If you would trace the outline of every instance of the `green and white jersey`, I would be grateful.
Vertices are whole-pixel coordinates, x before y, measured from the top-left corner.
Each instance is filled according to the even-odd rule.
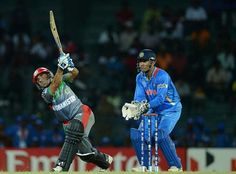
[[[64,122],[62,121],[67,121],[73,119],[75,116],[80,117],[80,114],[82,118],[82,105],[83,105],[81,101],[75,94],[71,89],[65,82],[66,81],[62,81],[60,85],[56,91],[54,95],[52,93],[49,87],[43,90],[41,95],[45,102],[52,104],[52,108],[55,113],[56,116],[59,121]]]

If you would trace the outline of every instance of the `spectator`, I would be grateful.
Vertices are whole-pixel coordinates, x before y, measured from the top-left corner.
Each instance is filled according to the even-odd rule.
[[[230,146],[229,142],[229,138],[225,131],[225,126],[224,122],[220,122],[219,124],[218,122],[215,138],[215,147],[228,147]]]
[[[187,21],[206,21],[207,19],[207,14],[205,10],[200,4],[200,0],[192,0],[191,3],[191,5],[187,7],[185,17]]]
[[[231,43],[229,43],[225,45],[222,50],[218,53],[217,58],[217,59],[220,63],[222,67],[223,68],[225,69],[223,70],[230,70],[232,73],[235,69],[235,62],[236,64],[235,60],[234,49],[232,45],[234,44]]]
[[[230,78],[226,71],[223,69],[218,61],[215,61],[212,66],[211,66],[207,72],[206,79],[208,90],[211,96],[212,95],[213,95],[219,99],[218,97],[222,97],[221,93],[222,93],[223,90],[225,93],[227,83],[229,83]]]
[[[195,127],[195,124],[193,118],[188,118],[187,123],[186,129],[185,131],[186,133],[183,138],[184,140],[183,139],[184,146],[188,147],[192,147],[196,146],[196,133],[194,132],[195,130],[194,131]]]
[[[58,121],[54,119],[51,124],[52,124],[52,130],[51,128],[48,132],[47,138],[49,142],[49,144],[47,145],[54,147],[61,147],[63,145],[64,141],[64,133],[61,128],[61,126]]]
[[[122,52],[127,52],[129,48],[130,48],[134,41],[137,35],[137,32],[135,30],[132,22],[126,22],[125,25],[125,27],[123,31],[122,30],[119,36],[119,50]]]
[[[30,46],[31,40],[29,36],[30,35],[28,35],[24,33],[19,33],[18,35],[18,33],[14,35],[12,39],[13,44],[15,52],[28,52]]]
[[[31,139],[30,143],[30,147],[45,147],[49,146],[49,139],[47,139],[47,132],[43,127],[43,121],[39,119],[36,119],[33,125],[33,129],[31,130],[29,134],[30,134],[30,139]]]
[[[236,7],[236,2],[233,0],[224,0],[222,6],[223,6],[222,17],[221,15],[222,20],[220,21],[222,21],[222,25],[225,26],[229,27],[230,26],[235,28],[236,26],[236,15],[235,11]]]
[[[189,110],[191,101],[191,92],[189,84],[183,79],[181,78],[179,78],[175,83],[176,88],[179,93],[181,100],[183,104],[183,105],[187,107],[188,108],[185,108]]]
[[[101,52],[103,52],[103,53],[107,51],[114,52],[119,40],[118,39],[118,34],[116,33],[111,25],[110,25],[108,26],[107,26],[106,30],[101,33],[100,34],[98,41],[98,45],[99,44],[101,48]]]
[[[149,26],[146,31],[145,29],[142,33],[141,31],[140,42],[144,47],[152,49],[155,49],[158,45],[160,41],[160,37],[158,33],[155,28],[150,26],[150,28]]]
[[[170,68],[171,65],[173,60],[172,54],[170,52],[163,50],[162,49],[159,53],[159,56],[157,60],[157,65],[158,63],[159,67],[165,70],[168,70],[166,69]]]
[[[207,13],[203,7],[202,7],[200,3],[202,1],[198,0],[191,0],[191,3],[187,8],[185,12],[185,21],[186,19],[185,26],[185,31],[186,35],[192,34],[192,32],[200,32],[204,29],[206,29],[207,23],[206,23],[208,18]]]
[[[25,117],[23,116],[18,116],[17,118],[17,122],[16,124],[11,126],[7,128],[6,132],[7,136],[12,137],[12,142],[14,147],[21,148],[26,148],[30,146],[30,133],[27,121]]]
[[[45,40],[46,39],[42,36],[43,35],[39,33],[33,37],[32,41],[32,45],[30,51],[31,55],[40,63],[42,62],[46,63],[49,56],[49,50],[50,50],[48,45]]]

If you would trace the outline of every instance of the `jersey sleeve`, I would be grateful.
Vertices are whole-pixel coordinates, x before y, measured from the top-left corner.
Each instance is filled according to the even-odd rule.
[[[141,82],[141,80],[138,75],[136,78],[136,85],[134,97],[134,101],[141,101],[146,100],[146,96],[144,88]]]
[[[47,88],[46,88],[42,91],[41,96],[44,100],[45,102],[49,104],[52,103],[53,97],[53,95],[49,87]]]
[[[164,102],[165,100],[165,98],[167,94],[168,86],[170,78],[168,74],[166,73],[164,73],[156,79],[156,84],[157,84],[156,88],[157,92],[157,96],[153,99],[150,102],[149,100],[150,108],[154,108],[158,106]]]

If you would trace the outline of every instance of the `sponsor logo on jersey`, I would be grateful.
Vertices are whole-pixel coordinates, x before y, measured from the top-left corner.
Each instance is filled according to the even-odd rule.
[[[61,103],[57,105],[53,105],[52,107],[54,111],[58,111],[64,108],[72,103],[76,101],[76,97],[74,95],[70,97]]]
[[[159,84],[158,83],[157,88],[168,88],[168,85],[166,84]]]
[[[70,91],[67,87],[65,90],[65,94],[69,94],[70,92]]]

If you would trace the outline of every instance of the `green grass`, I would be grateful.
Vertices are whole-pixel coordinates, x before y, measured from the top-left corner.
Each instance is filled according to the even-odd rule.
[[[236,172],[180,172],[178,173],[191,174],[236,174]],[[47,174],[51,173],[54,174],[56,173],[50,172],[0,172],[0,174]],[[104,172],[61,172],[61,174],[89,174],[93,174],[97,173],[97,174],[99,173],[100,174]],[[136,172],[105,172],[105,174],[133,174]],[[157,173],[164,174],[173,174],[173,172],[159,172]],[[154,173],[153,171],[152,173]]]

